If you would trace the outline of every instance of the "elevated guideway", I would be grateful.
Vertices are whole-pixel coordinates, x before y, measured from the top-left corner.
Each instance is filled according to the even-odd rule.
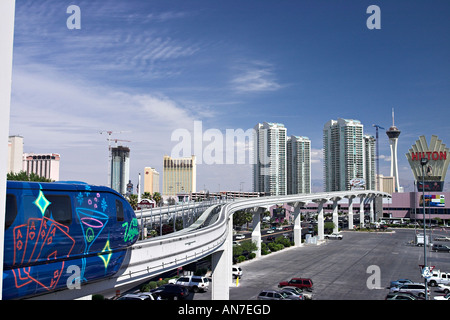
[[[319,203],[318,216],[319,240],[323,239],[323,204],[329,201],[333,201],[333,220],[337,219],[337,201],[346,198],[350,201],[358,196],[362,202],[366,198],[372,199],[371,204],[376,197],[390,197],[390,194],[376,191],[361,190],[359,191],[352,191],[294,195],[252,198],[211,206],[203,213],[195,223],[183,230],[163,236],[137,242],[127,253],[127,257],[121,270],[112,278],[94,283],[82,285],[80,289],[65,290],[37,297],[34,299],[76,299],[96,293],[112,292],[118,289],[122,291],[137,285],[147,279],[167,271],[183,266],[207,256],[212,255],[212,299],[229,300],[229,287],[232,282],[231,266],[232,262],[232,221],[233,213],[240,210],[250,209],[254,216],[254,226],[252,236],[252,240],[259,244],[260,234],[259,222],[260,214],[263,209],[271,205],[289,203],[294,207],[294,241],[297,246],[301,246],[300,208],[308,203],[313,202]],[[348,210],[350,215],[351,205]]]

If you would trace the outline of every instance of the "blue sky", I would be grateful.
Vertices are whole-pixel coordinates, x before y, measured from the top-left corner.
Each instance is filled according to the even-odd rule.
[[[52,0],[36,1],[16,0],[16,15],[10,133],[24,136],[24,152],[53,152],[61,154],[60,179],[65,180],[80,180],[103,185],[107,180],[107,136],[97,132],[107,130],[115,131],[114,138],[132,141],[126,143],[131,149],[131,179],[136,185],[138,173],[146,166],[152,166],[162,173],[162,158],[178,144],[170,139],[176,129],[193,130],[194,121],[201,121],[203,130],[216,129],[225,135],[226,129],[248,129],[263,121],[284,123],[289,134],[307,136],[312,140],[312,177],[316,189],[322,190],[322,129],[327,120],[341,118],[358,119],[363,123],[365,133],[375,135],[374,123],[387,129],[391,124],[391,109],[395,108],[395,123],[401,131],[398,153],[401,184],[408,188],[413,178],[405,154],[419,136],[436,134],[446,143],[450,143],[449,120],[450,82],[449,0],[424,1],[302,0],[179,1],[107,0],[72,1]],[[251,190],[251,171],[249,165],[228,164],[212,165],[198,165],[197,189],[238,189],[243,181],[245,190]],[[380,133],[380,172],[388,176],[390,155],[388,137],[382,129]],[[81,29],[69,30],[66,25],[69,4],[81,8]],[[366,20],[371,16],[365,12],[370,5],[378,5],[381,11],[381,29],[368,30]]]

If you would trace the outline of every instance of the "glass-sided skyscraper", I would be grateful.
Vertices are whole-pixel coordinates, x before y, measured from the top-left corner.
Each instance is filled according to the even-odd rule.
[[[259,123],[254,127],[253,148],[253,188],[255,192],[263,192],[269,195],[286,195],[287,190],[286,167],[286,128],[283,124],[277,123],[271,123],[266,122]]]
[[[374,189],[375,173],[374,167],[375,149],[375,145],[373,137],[363,135],[363,126],[360,121],[339,118],[338,120],[330,120],[324,125],[323,134],[324,175],[324,187],[326,192],[350,190],[351,186],[350,181],[353,179],[364,179],[366,183],[365,189]]]
[[[287,138],[287,194],[311,193],[311,142],[308,137],[296,136],[292,135]]]
[[[126,188],[129,181],[130,161],[130,149],[127,147],[121,146],[111,148],[111,188],[123,195],[125,195],[127,191]]]

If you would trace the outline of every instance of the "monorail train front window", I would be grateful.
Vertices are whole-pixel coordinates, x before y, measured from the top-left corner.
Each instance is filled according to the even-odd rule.
[[[124,216],[123,207],[122,203],[119,200],[115,200],[116,206],[116,213],[117,221],[124,221]]]
[[[44,216],[55,221],[64,225],[70,225],[72,222],[72,211],[71,200],[69,196],[63,195],[46,195],[46,198],[50,203],[46,209]]]
[[[5,226],[5,230],[9,228],[13,223],[17,215],[17,205],[16,196],[12,194],[7,194],[6,201],[6,207]]]

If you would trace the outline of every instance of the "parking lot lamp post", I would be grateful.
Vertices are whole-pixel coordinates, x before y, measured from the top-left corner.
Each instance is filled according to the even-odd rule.
[[[424,168],[427,163],[428,163],[428,159],[424,157],[425,158],[421,158],[422,174],[422,196],[423,214],[423,218],[424,238],[424,268],[428,267],[427,266],[427,260],[426,249],[427,245],[426,234],[425,211],[425,196],[424,173]],[[425,299],[428,300],[428,297],[427,278],[423,278],[425,279]]]

